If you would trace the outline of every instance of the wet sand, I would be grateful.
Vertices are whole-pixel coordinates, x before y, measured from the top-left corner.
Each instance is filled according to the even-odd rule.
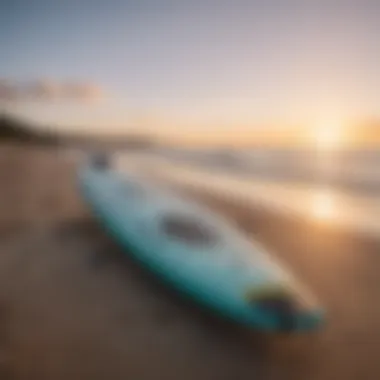
[[[281,218],[262,208],[250,211],[229,201],[193,192],[189,194],[234,220],[247,233],[257,238],[275,253],[283,258],[317,295],[327,307],[330,319],[324,330],[318,333],[295,337],[269,336],[240,328],[200,310],[165,287],[134,264],[98,226],[77,196],[74,181],[74,164],[67,162],[54,151],[8,147],[0,147],[0,379],[208,379],[380,379],[380,362],[377,357],[380,346],[380,247],[378,242],[329,228]]]

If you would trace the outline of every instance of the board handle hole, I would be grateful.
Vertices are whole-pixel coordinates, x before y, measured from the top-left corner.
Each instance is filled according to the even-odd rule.
[[[186,243],[191,244],[195,244],[206,245],[215,244],[218,240],[215,232],[198,219],[183,215],[165,215],[161,220],[161,227],[163,231],[168,237],[175,238],[181,240]]]

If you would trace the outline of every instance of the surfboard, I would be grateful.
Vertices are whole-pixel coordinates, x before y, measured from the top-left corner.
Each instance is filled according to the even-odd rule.
[[[215,214],[205,206],[184,197],[175,192],[134,174],[117,172],[111,168],[104,157],[92,158],[78,169],[78,182],[80,191],[85,201],[104,227],[124,249],[130,255],[146,268],[175,289],[205,307],[224,317],[249,327],[266,331],[285,331],[289,332],[313,330],[319,327],[324,319],[324,310],[312,295],[295,278],[288,269],[259,244],[252,241],[227,220]]]

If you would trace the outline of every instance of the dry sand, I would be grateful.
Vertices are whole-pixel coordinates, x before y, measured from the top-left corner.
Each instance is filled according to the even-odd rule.
[[[291,265],[299,276],[313,289],[326,305],[330,316],[328,325],[320,333],[298,337],[265,336],[238,328],[201,311],[161,285],[132,262],[105,234],[89,214],[76,193],[74,179],[75,167],[53,150],[2,146],[0,154],[0,379],[134,379],[260,379],[380,379],[380,301],[379,273],[380,269],[379,244],[351,234],[280,218],[264,210],[249,212],[231,203],[200,194],[191,194],[233,219],[248,233],[258,237]]]

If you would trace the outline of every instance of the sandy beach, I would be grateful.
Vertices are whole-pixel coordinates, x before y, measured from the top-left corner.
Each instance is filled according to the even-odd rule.
[[[235,221],[244,232],[255,238],[287,262],[295,272],[316,294],[327,308],[329,318],[326,327],[318,333],[295,337],[267,336],[240,328],[218,319],[179,297],[142,270],[105,234],[82,203],[75,189],[75,165],[54,149],[9,146],[0,146],[0,379],[36,379],[41,380],[92,379],[233,379],[282,380],[287,379],[330,380],[380,379],[380,363],[377,356],[380,345],[380,245],[378,240],[366,238],[340,230],[281,217],[263,209],[258,212],[216,197],[185,189],[180,189]]]

